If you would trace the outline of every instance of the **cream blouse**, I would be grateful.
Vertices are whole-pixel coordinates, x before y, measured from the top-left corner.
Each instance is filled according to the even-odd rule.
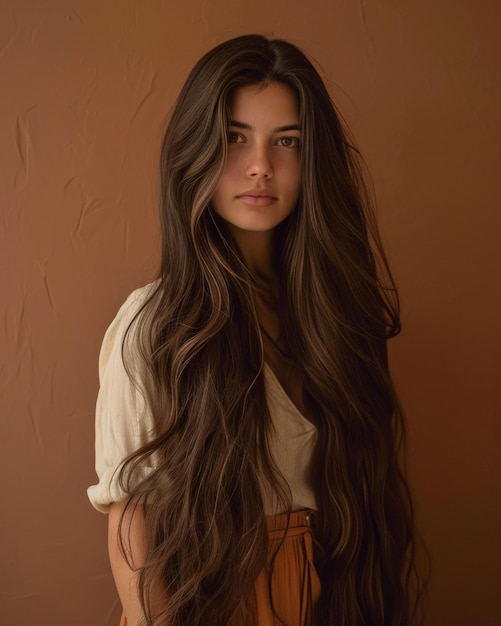
[[[97,484],[88,487],[88,496],[92,504],[97,510],[107,513],[111,503],[124,500],[126,495],[118,483],[118,472],[125,458],[154,437],[154,425],[152,416],[141,394],[133,385],[124,367],[122,359],[122,343],[125,331],[154,285],[150,284],[133,292],[124,303],[105,334],[99,358],[99,372],[100,386],[96,409],[96,433],[95,444]],[[316,429],[300,412],[285,392],[271,369],[266,364],[263,370],[267,402],[272,420],[272,430],[269,434],[269,446],[274,462],[288,484],[292,496],[293,510],[316,509],[315,497],[308,476],[308,469],[317,435]],[[265,515],[281,513],[275,493],[263,484],[262,489]],[[138,470],[138,482],[154,468],[155,457],[149,459],[148,464]]]

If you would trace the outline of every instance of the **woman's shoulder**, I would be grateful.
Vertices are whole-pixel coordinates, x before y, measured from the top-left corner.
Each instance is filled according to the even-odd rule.
[[[99,366],[100,372],[103,372],[109,362],[114,361],[121,362],[122,358],[122,347],[125,336],[135,337],[135,332],[128,333],[128,330],[134,330],[134,326],[138,320],[139,314],[151,296],[155,294],[159,285],[159,281],[157,280],[133,291],[122,304],[109,325],[104,336],[100,353]]]
[[[132,314],[132,317],[139,311],[149,298],[157,292],[160,284],[160,278],[146,285],[136,289],[130,293],[120,308],[119,313],[125,314],[127,313]]]
[[[142,287],[138,288],[131,292],[120,307],[111,324],[109,330],[114,327],[118,329],[119,328],[127,327],[136,319],[138,314],[147,302],[158,290],[160,280],[157,280]]]

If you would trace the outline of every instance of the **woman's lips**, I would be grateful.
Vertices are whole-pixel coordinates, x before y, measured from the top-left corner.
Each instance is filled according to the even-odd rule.
[[[246,204],[253,206],[261,207],[265,206],[269,206],[274,203],[278,199],[270,193],[262,192],[257,192],[249,191],[238,195],[237,198]]]

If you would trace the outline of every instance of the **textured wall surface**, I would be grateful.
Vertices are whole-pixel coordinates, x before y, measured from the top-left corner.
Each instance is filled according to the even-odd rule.
[[[106,519],[88,505],[85,489],[93,480],[93,414],[97,385],[97,356],[104,330],[128,292],[153,278],[158,258],[156,199],[158,149],[166,118],[187,72],[203,52],[224,39],[248,32],[273,33],[302,45],[318,62],[340,108],[356,136],[372,172],[379,203],[383,235],[402,295],[404,333],[392,343],[392,367],[408,414],[411,475],[419,521],[434,562],[427,624],[434,626],[492,626],[501,623],[499,579],[501,511],[500,500],[500,273],[501,57],[499,39],[500,6],[493,1],[257,0],[250,4],[231,0],[64,0],[3,0],[0,5],[0,112],[1,402],[0,441],[2,510],[0,624],[7,626],[114,626],[120,614],[106,555]]]

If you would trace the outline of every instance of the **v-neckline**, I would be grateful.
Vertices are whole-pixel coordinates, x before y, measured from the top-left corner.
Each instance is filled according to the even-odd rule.
[[[264,364],[264,368],[268,374],[272,382],[278,390],[281,396],[285,398],[288,404],[292,409],[295,414],[304,422],[310,427],[315,428],[314,424],[306,417],[294,402],[289,395],[279,380],[277,376],[269,364],[265,360]]]

